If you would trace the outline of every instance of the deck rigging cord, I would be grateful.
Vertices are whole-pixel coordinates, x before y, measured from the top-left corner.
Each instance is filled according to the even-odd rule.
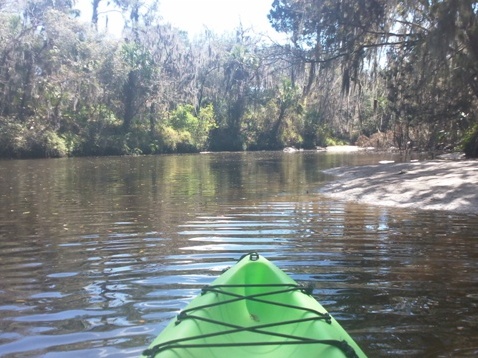
[[[331,325],[331,316],[327,313],[323,313],[306,307],[296,306],[264,299],[264,297],[296,291],[311,295],[312,291],[310,287],[294,284],[233,284],[229,285],[212,285],[202,288],[202,295],[212,293],[232,298],[221,301],[184,310],[180,312],[175,323],[177,325],[186,320],[191,319],[221,326],[227,329],[217,332],[170,340],[156,345],[143,351],[143,355],[152,358],[163,351],[174,349],[204,348],[250,346],[290,345],[307,344],[324,344],[336,347],[342,351],[347,358],[356,358],[357,354],[351,346],[344,340],[318,339],[296,336],[289,334],[267,331],[268,328],[321,320]],[[308,312],[315,315],[309,317],[298,319],[251,326],[242,326],[192,314],[194,311],[203,310],[213,307],[237,302],[242,300],[246,300],[269,304]],[[239,333],[245,331],[275,337],[283,338],[283,341],[248,342],[227,343],[190,343],[194,341],[224,335]],[[248,295],[242,295],[225,290],[229,288],[270,288],[274,290]],[[254,262],[257,258],[257,253],[252,253],[242,256],[239,261],[248,256]]]

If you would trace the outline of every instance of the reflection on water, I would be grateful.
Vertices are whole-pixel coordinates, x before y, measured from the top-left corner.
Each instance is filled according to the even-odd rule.
[[[359,165],[391,157],[314,153],[231,153],[223,154],[126,158],[101,158],[0,162],[0,275],[0,356],[10,357],[31,356],[60,357],[137,356],[172,318],[207,284],[246,252],[255,250],[267,257],[297,280],[312,282],[316,287],[315,296],[343,325],[370,356],[475,356],[478,351],[478,265],[478,216],[390,209],[330,200],[318,194],[318,188],[327,178],[319,170],[343,164]]]

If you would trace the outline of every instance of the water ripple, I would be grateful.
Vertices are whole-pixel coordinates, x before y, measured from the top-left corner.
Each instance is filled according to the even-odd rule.
[[[12,175],[0,189],[4,211],[0,210],[0,356],[5,357],[136,357],[174,316],[208,284],[246,252],[257,250],[297,280],[313,284],[315,297],[338,319],[370,356],[474,356],[478,350],[478,337],[475,332],[478,321],[478,241],[478,218],[472,215],[387,209],[327,199],[309,192],[320,182],[319,168],[342,163],[346,159],[338,158],[324,164],[316,153],[281,158],[281,154],[250,154],[234,153],[205,156],[179,156],[69,160],[61,161],[10,161],[2,164]]]

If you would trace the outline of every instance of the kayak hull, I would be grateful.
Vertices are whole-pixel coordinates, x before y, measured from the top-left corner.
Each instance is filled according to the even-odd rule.
[[[259,357],[299,357],[303,355],[309,357],[367,357],[340,324],[311,296],[311,290],[301,286],[276,266],[262,256],[254,252],[242,257],[236,264],[203,289],[202,294],[194,299],[159,335],[143,353],[143,357],[208,357],[226,357],[230,358]]]

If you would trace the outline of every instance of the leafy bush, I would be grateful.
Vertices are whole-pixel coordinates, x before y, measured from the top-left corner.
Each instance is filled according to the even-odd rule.
[[[172,135],[175,150],[188,151],[196,150],[198,151],[206,149],[210,131],[216,127],[213,105],[209,105],[200,109],[199,113],[196,115],[194,106],[190,105],[179,105],[176,110],[171,113],[169,121],[169,135]],[[171,130],[177,131],[176,133],[172,134]]]
[[[60,157],[64,157],[68,155],[68,147],[65,139],[60,136],[55,132],[49,130],[42,133],[42,143],[39,143],[40,146],[43,146],[43,152],[46,157],[54,157],[58,158]]]
[[[180,147],[189,141],[184,132],[181,132],[169,126],[161,126],[159,129],[160,138],[158,147],[159,147],[161,151],[166,152],[174,152],[178,151],[178,147]]]
[[[466,156],[470,158],[477,158],[478,156],[478,124],[475,124],[465,135],[462,141],[462,148]]]
[[[35,121],[18,122],[10,118],[0,118],[0,156],[5,157],[63,157],[68,155],[69,151],[66,140],[55,132],[47,129],[41,125],[35,124]]]
[[[326,124],[322,124],[318,126],[317,125],[316,134],[316,142],[318,146],[324,147],[330,146],[343,145],[347,144],[346,142],[335,137],[332,128]]]
[[[25,127],[21,124],[12,120],[8,118],[0,118],[0,155],[3,157],[16,157],[21,155],[25,151],[27,146],[27,142],[25,136]]]

